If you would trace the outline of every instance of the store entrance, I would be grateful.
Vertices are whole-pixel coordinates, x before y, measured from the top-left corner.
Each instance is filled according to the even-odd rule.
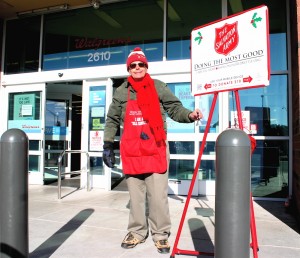
[[[82,81],[78,82],[48,83],[46,86],[45,121],[45,144],[44,142],[45,149],[44,172],[44,184],[52,184],[57,182],[58,168],[58,156],[65,150],[81,150],[81,132],[82,98]],[[64,156],[62,163],[63,172],[77,171],[80,170],[80,154],[76,153],[77,154],[69,154]],[[71,184],[76,184],[79,188],[80,182],[78,176],[75,181],[73,179]],[[68,176],[65,178],[75,179],[76,178]]]

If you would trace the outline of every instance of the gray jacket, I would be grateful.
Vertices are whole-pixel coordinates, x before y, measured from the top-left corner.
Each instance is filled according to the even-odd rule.
[[[116,90],[114,94],[112,102],[110,106],[107,114],[106,123],[104,131],[104,142],[113,142],[116,134],[120,126],[123,127],[125,115],[128,96],[128,87],[131,85],[126,81],[119,86]],[[155,86],[159,97],[160,107],[161,113],[163,118],[165,131],[167,131],[166,114],[167,113],[169,117],[175,121],[183,123],[189,123],[194,122],[187,117],[192,111],[184,107],[181,102],[171,91],[165,83],[159,80],[154,79]],[[130,99],[132,100],[136,99],[136,93],[131,86],[130,89]]]

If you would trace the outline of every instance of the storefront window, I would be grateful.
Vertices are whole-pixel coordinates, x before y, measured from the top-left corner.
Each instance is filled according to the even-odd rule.
[[[215,180],[216,178],[215,159],[215,142],[211,141],[206,141],[205,144],[202,155],[202,157],[199,170],[198,172],[199,176],[199,180]],[[211,155],[210,157],[214,156],[212,157],[214,158],[209,158],[209,156],[206,156],[206,159],[204,159],[203,155]],[[202,142],[200,142],[199,145],[199,151],[201,148]]]
[[[194,161],[192,160],[170,160],[169,169],[169,179],[177,179],[181,180],[186,179],[192,179],[193,174],[194,170]]]
[[[269,15],[270,44],[271,60],[271,71],[280,70],[287,70],[286,39],[286,32],[287,28],[286,19],[286,1],[259,0],[250,0],[252,1],[244,0],[239,1],[228,1],[228,15],[230,15],[263,5],[265,5],[268,7]]]
[[[194,96],[191,95],[191,88],[190,83],[169,83],[168,86],[174,95],[179,98],[180,101],[182,102],[183,106],[193,111],[195,107],[195,103]],[[194,123],[180,123],[173,120],[169,117],[167,117],[167,121],[168,133],[194,133]]]
[[[288,118],[287,75],[271,75],[270,86],[243,90],[239,91],[240,101],[242,111],[250,118],[246,118],[246,124],[245,128],[253,135],[276,136],[288,136]],[[231,112],[230,117],[234,117],[232,113],[236,108],[233,94],[229,94],[230,98],[230,108]],[[229,125],[234,127],[235,122],[231,120]]]
[[[254,136],[263,136],[268,138],[268,136],[289,137],[288,110],[288,105],[289,101],[288,96],[287,53],[287,33],[286,1],[258,0],[249,1],[245,0],[239,1],[228,1],[228,7],[229,15],[262,5],[268,6],[269,16],[270,46],[270,52],[271,74],[270,84],[266,87],[254,88],[239,91],[242,114],[245,124],[244,129]],[[288,194],[288,154],[289,140],[278,140],[273,138],[272,140],[256,140],[257,146],[252,155],[251,162],[251,173],[252,191],[254,197],[262,197],[285,198]],[[236,106],[233,94],[229,94],[230,112],[230,126],[235,126],[236,120]]]
[[[5,60],[4,73],[7,74],[21,73],[34,72],[38,71],[39,63],[39,54],[40,36],[41,16],[37,17],[33,17],[24,19],[11,20],[7,20],[6,25]]]
[[[170,161],[169,170],[169,179],[186,180],[191,180],[193,176],[194,170],[194,161],[190,160],[172,160]],[[215,180],[216,178],[215,161],[213,160],[201,160],[201,164],[198,173],[198,179],[201,180]]]
[[[28,162],[28,166],[29,172],[40,172],[40,155],[29,155]]]
[[[286,33],[276,33],[270,35],[270,47],[271,59],[270,57],[271,65],[271,71],[284,70],[288,69],[287,68],[287,54],[286,37]]]
[[[149,1],[131,0],[107,5],[103,3],[99,9],[90,7],[66,11],[65,12],[45,15],[44,35],[42,68],[44,71],[48,70],[110,65],[115,64],[123,64],[131,50],[136,46],[141,46],[149,61],[163,61],[163,17],[164,1]],[[212,2],[207,0],[203,1],[191,0],[188,5],[179,0],[170,0],[168,6],[168,18],[167,29],[168,33],[167,60],[173,60],[186,59],[190,58],[190,33],[193,28],[221,18],[221,0]],[[5,74],[14,73],[38,71],[40,28],[41,15],[36,17],[24,18],[7,22],[6,65]],[[20,42],[25,46],[20,48]]]
[[[168,3],[167,35],[167,60],[171,60],[190,59],[190,44],[191,31],[195,28],[201,26],[218,19],[222,18],[221,4],[221,0],[214,1],[206,0],[189,0],[188,2],[180,0],[169,0]]]
[[[215,155],[215,142],[206,141],[205,144],[203,151],[203,154],[206,155]],[[200,150],[202,142],[200,142],[199,146],[199,150]]]
[[[164,43],[166,43],[167,60],[189,59],[191,55],[191,30],[222,18],[222,4],[227,2],[223,0],[210,1],[206,0],[168,0],[167,27],[167,42],[163,42],[164,16],[164,0],[153,1],[145,0],[131,0],[108,4],[101,4],[101,8],[88,7],[44,15],[44,27],[42,61],[42,71],[63,69],[124,64],[130,51],[136,46],[140,46],[150,62],[163,60]],[[262,5],[267,5],[269,12],[271,77],[270,86],[240,90],[239,95],[242,112],[246,119],[248,133],[258,138],[257,147],[252,155],[251,174],[253,195],[260,197],[286,197],[288,193],[288,168],[290,140],[289,135],[289,101],[288,68],[286,9],[287,1],[257,0],[248,0],[228,1],[228,16]],[[198,106],[204,115],[201,121],[193,123],[178,123],[167,117],[168,133],[172,136],[179,134],[187,138],[179,139],[170,138],[170,151],[173,156],[170,165],[170,178],[191,179],[194,171],[196,155],[201,146],[199,142],[206,128],[214,95],[210,94],[195,97],[191,95],[191,82],[168,84],[169,88],[182,102],[185,107],[192,110]],[[35,72],[39,70],[39,59],[41,16],[6,21],[4,74]],[[230,98],[225,101],[217,100],[209,127],[209,141],[206,142],[199,170],[199,180],[214,180],[216,175],[215,170],[215,137],[223,128],[236,126],[237,120],[235,95],[232,91],[223,95]],[[104,167],[101,155],[101,140],[105,121],[106,87],[95,85],[90,88],[89,96],[88,135],[84,136],[88,142],[88,151],[98,153],[90,159],[91,171],[92,175],[104,175]],[[41,133],[41,92],[9,93],[9,107],[8,128],[19,128],[28,133]],[[112,177],[119,178],[122,174],[122,165],[119,158],[119,147],[115,146],[117,158],[116,166],[112,171]],[[41,157],[37,155],[29,155],[29,166],[31,171],[38,171]],[[50,121],[49,126],[62,128],[61,116],[54,112],[46,122]],[[30,142],[30,150],[39,151],[42,145],[40,141]],[[198,140],[193,140],[194,135],[200,136]],[[45,147],[51,145],[46,140]],[[118,130],[117,137],[121,134]],[[58,158],[53,156],[53,160]]]
[[[200,170],[199,168],[198,174],[199,180],[215,180],[216,178],[215,160],[202,160],[200,166]]]
[[[41,146],[40,145],[40,141],[38,140],[29,140],[29,150],[33,151],[37,151],[40,150]]]
[[[169,141],[169,146],[170,154],[182,154],[187,155],[192,154],[193,156],[194,152],[194,142],[190,142],[176,141]]]
[[[147,57],[148,61],[162,61],[163,57],[163,11],[160,6],[156,1],[149,1],[131,0],[108,5],[102,4],[98,10],[91,7],[53,14],[45,15],[43,65],[43,70],[49,70],[109,65],[118,64],[124,64],[129,54],[136,46],[140,46]]]
[[[257,146],[255,150],[252,155],[251,164],[251,179],[253,196],[258,197],[286,198],[288,194],[288,141],[281,140],[274,141],[268,140],[263,141],[257,141]]]
[[[201,111],[203,114],[203,118],[198,122],[199,128],[199,132],[204,133],[206,128],[210,113],[211,113],[212,119],[211,117],[211,122],[209,126],[209,133],[219,133],[219,100],[217,99],[214,110],[211,110],[213,100],[214,96],[213,94],[207,94],[209,95],[204,95],[200,96],[199,102],[199,106]]]

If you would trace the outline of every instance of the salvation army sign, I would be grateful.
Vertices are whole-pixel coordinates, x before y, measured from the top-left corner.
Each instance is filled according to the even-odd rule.
[[[269,85],[270,77],[269,29],[268,18],[268,10],[266,6],[260,6],[209,24],[195,28],[191,34],[191,53],[192,95],[199,95],[217,92],[242,89],[254,87],[260,87]]]
[[[238,22],[234,22],[233,24],[229,24],[225,23],[223,27],[217,28],[215,30],[215,51],[219,54],[227,55],[237,47],[239,40],[238,30],[237,28]],[[227,33],[226,34],[226,35],[223,34]]]

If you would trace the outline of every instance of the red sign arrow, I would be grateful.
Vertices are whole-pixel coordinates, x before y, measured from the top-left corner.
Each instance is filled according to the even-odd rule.
[[[243,82],[249,82],[249,84],[252,80],[252,78],[253,77],[249,76],[245,78],[243,78]]]
[[[208,88],[211,88],[211,84],[207,84],[207,82],[204,87],[207,91]]]

